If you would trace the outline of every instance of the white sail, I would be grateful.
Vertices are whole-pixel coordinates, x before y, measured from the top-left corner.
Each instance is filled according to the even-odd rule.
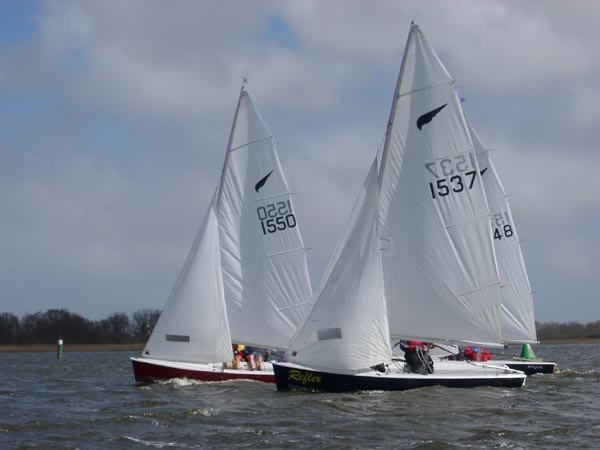
[[[219,232],[215,205],[217,199],[213,198],[171,295],[143,351],[143,356],[159,359],[174,361],[207,363],[212,362],[221,362],[231,360],[231,345],[224,298],[220,261]]]
[[[213,199],[175,286],[143,352],[143,356],[161,360],[200,363],[211,363],[231,360],[231,341],[268,347],[285,347],[306,314],[312,295],[304,248],[291,198],[270,133],[256,111],[247,92],[241,90],[219,189]]]
[[[497,262],[501,282],[502,316],[503,336],[506,343],[537,343],[534,315],[532,293],[523,258],[520,244],[511,211],[507,195],[501,183],[489,153],[485,148],[480,138],[468,121],[469,130],[476,152],[489,206],[492,214],[491,223]]]
[[[438,341],[471,342],[497,346],[502,340],[499,279],[489,223],[490,215],[476,157],[453,80],[417,26],[412,25],[399,77],[382,159],[381,178],[381,214],[382,238],[386,249],[382,253],[391,337]]]
[[[315,303],[305,322],[290,344],[287,354],[290,361],[322,370],[330,369],[352,372],[390,361],[391,354],[379,243],[377,238],[378,218],[378,185],[377,164],[374,162],[356,203],[345,232],[338,244],[330,262],[322,288],[315,296]]]
[[[232,341],[266,347],[285,348],[306,314],[312,297],[312,293],[306,261],[305,249],[297,223],[296,211],[278,159],[271,133],[257,112],[247,92],[242,91],[239,101],[222,178],[218,206],[221,235],[221,257],[225,295]]]

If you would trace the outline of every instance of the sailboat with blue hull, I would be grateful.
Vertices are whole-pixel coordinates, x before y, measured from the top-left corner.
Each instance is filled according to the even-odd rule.
[[[431,342],[461,342],[500,347],[502,343],[500,284],[489,223],[490,215],[479,166],[454,82],[418,27],[412,24],[397,83],[380,166],[375,159],[360,193],[345,231],[340,239],[317,291],[312,309],[289,345],[286,354],[287,362],[273,364],[278,390],[299,389],[334,391],[372,390],[402,390],[432,386],[459,387],[521,387],[527,378],[524,373],[502,366],[436,362],[433,374],[410,373],[408,364],[393,357],[391,343],[401,339]]]

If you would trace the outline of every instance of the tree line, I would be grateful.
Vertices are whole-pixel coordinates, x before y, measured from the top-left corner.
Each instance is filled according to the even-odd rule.
[[[24,315],[21,319],[11,313],[0,313],[0,344],[55,344],[58,338],[62,338],[67,344],[103,344],[126,343],[138,343],[147,341],[160,315],[161,310],[145,309],[135,311],[130,315],[121,312],[112,314],[104,319],[95,321],[87,319],[76,313],[72,313],[66,309],[50,309],[45,312],[39,312]]]
[[[557,322],[543,323],[536,323],[536,327],[538,340],[557,339],[575,339],[600,338],[600,321],[596,321],[585,324],[575,322],[555,323]]]
[[[144,309],[133,312],[129,315],[125,313],[113,313],[104,319],[96,321],[89,320],[76,313],[72,313],[65,309],[50,309],[45,312],[37,312],[33,314],[27,314],[20,319],[12,313],[0,313],[0,344],[54,344],[59,337],[69,344],[103,344],[126,343],[142,343],[147,341],[162,311],[151,309]],[[542,341],[549,339],[573,339],[600,338],[600,321],[583,324],[575,322],[558,323],[554,322],[546,323],[536,322],[537,338]]]

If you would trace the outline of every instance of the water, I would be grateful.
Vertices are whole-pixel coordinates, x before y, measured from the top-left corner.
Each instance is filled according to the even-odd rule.
[[[143,448],[234,448],[287,449],[350,448],[388,449],[393,448],[441,449],[486,448],[600,448],[600,344],[579,345],[536,346],[536,354],[559,363],[560,373],[550,376],[534,376],[520,389],[479,388],[475,389],[428,388],[402,392],[380,392],[341,394],[276,393],[274,386],[255,382],[198,383],[182,381],[158,385],[136,386],[127,352],[66,353],[60,362],[52,353],[0,354],[0,448],[80,448],[84,449]]]

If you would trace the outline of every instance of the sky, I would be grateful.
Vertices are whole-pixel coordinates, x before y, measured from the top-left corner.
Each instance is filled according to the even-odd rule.
[[[240,85],[247,77],[250,96],[276,138],[281,163],[295,198],[313,285],[317,284],[375,154],[381,148],[397,75],[411,20],[415,20],[456,81],[466,111],[491,154],[510,199],[534,295],[537,322],[600,321],[596,270],[600,267],[600,157],[598,150],[600,139],[600,3],[593,1],[492,1],[468,0],[440,1],[182,1],[0,1],[0,311],[20,315],[62,307],[96,320],[113,313],[163,307],[186,257],[220,175]]]

